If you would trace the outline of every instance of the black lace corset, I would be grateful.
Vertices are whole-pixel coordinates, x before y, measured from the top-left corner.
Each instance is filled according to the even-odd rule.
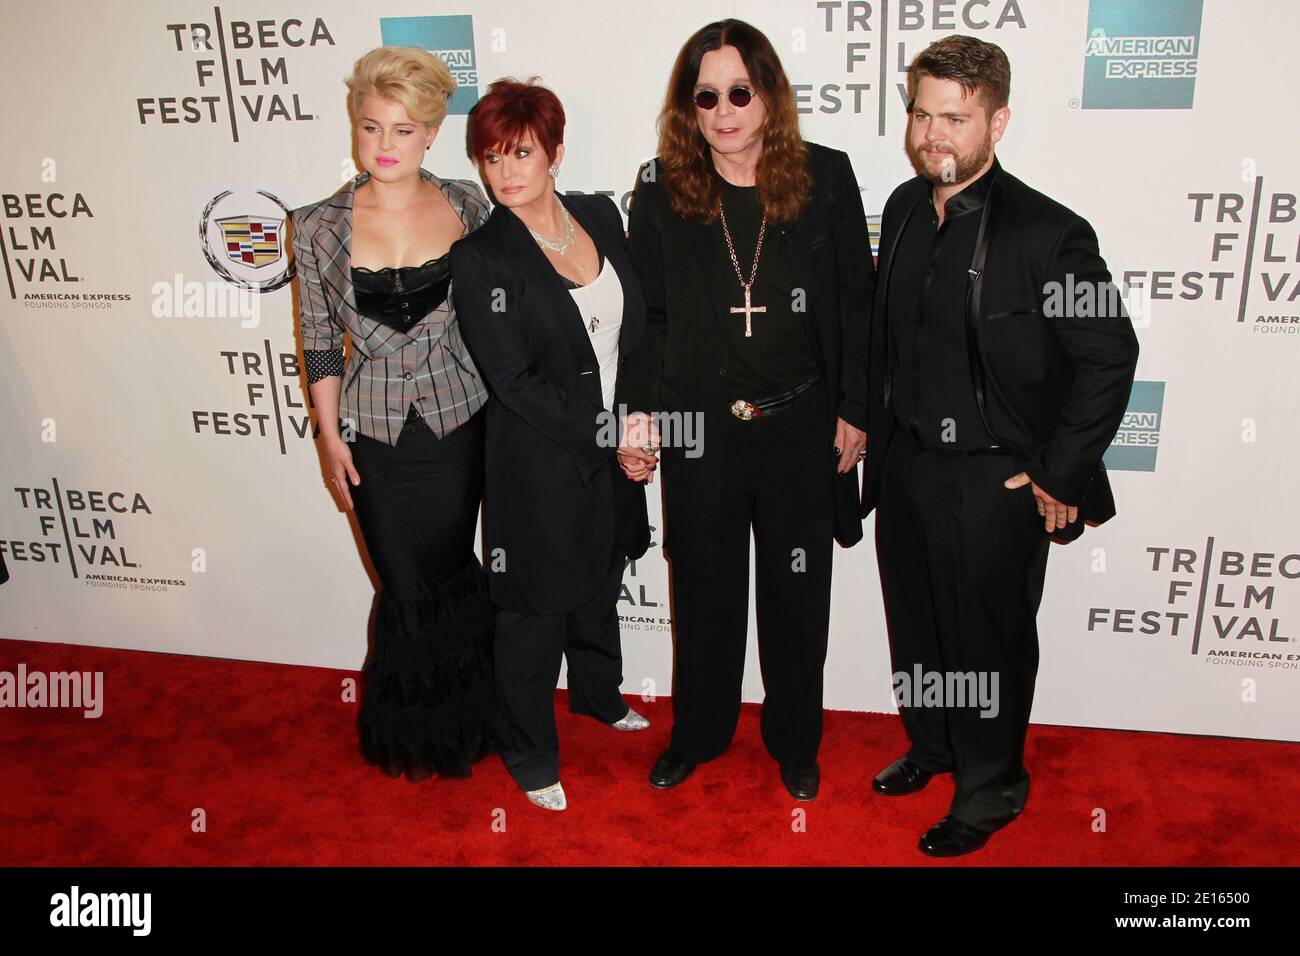
[[[360,313],[399,331],[406,332],[431,312],[446,301],[451,280],[449,256],[445,255],[417,266],[381,268],[377,271],[355,266],[351,271],[357,308]]]

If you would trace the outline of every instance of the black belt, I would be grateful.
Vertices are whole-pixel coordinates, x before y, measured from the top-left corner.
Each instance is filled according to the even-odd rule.
[[[814,377],[786,392],[773,396],[755,401],[737,398],[729,404],[729,412],[738,419],[748,421],[770,416],[791,405],[796,398],[821,381],[820,377]]]

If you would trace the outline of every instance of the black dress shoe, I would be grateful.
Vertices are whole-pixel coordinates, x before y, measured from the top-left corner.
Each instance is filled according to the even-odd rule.
[[[695,764],[691,763],[675,750],[670,748],[663,751],[657,760],[649,775],[649,782],[656,788],[665,789],[673,787],[679,784],[689,777],[695,768]]]
[[[925,787],[933,776],[932,772],[924,770],[912,762],[907,756],[903,756],[884,769],[873,779],[872,788],[875,792],[888,796],[899,796],[911,794],[919,791]]]
[[[820,776],[818,763],[814,762],[810,764],[781,764],[781,778],[786,788],[796,800],[807,802],[815,799],[818,793]]]
[[[984,846],[992,832],[973,827],[951,816],[946,816],[923,835],[918,844],[918,850],[932,857],[953,857],[963,855],[977,850]]]

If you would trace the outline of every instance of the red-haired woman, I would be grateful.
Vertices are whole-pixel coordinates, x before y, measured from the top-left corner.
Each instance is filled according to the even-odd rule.
[[[469,151],[497,205],[485,225],[452,247],[453,298],[467,343],[489,386],[485,505],[490,594],[497,607],[494,655],[498,699],[508,720],[510,739],[502,754],[508,769],[532,802],[546,809],[564,810],[567,798],[560,784],[554,697],[562,657],[567,659],[570,711],[591,716],[624,731],[649,726],[621,697],[621,650],[616,605],[626,560],[644,554],[649,542],[644,486],[626,477],[616,458],[627,458],[634,474],[643,479],[655,463],[651,442],[649,422],[643,418],[629,424],[616,415],[620,368],[644,329],[644,308],[635,274],[626,256],[622,216],[607,196],[559,196],[554,187],[563,158],[564,110],[553,92],[536,84],[505,80],[492,84],[471,115]]]
[[[692,457],[665,440],[663,455],[666,535],[675,628],[673,739],[650,773],[653,786],[671,788],[728,747],[738,719],[747,633],[750,528],[756,542],[758,643],[766,694],[762,716],[763,739],[793,797],[810,801],[817,793],[823,676],[829,621],[832,540],[848,547],[862,538],[856,477],[867,425],[867,347],[874,269],[858,186],[847,154],[802,140],[791,86],[767,37],[745,22],[726,20],[706,25],[687,41],[676,60],[659,123],[659,155],[640,175],[631,207],[629,249],[647,299],[648,343],[629,364],[626,397],[630,409],[700,415],[708,453]]]

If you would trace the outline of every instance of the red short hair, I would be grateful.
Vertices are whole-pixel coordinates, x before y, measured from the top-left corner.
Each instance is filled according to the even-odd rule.
[[[468,150],[470,158],[477,164],[482,164],[487,152],[495,147],[511,150],[531,134],[536,145],[543,149],[550,160],[555,160],[556,149],[563,141],[565,114],[560,101],[551,90],[538,84],[536,76],[526,83],[510,78],[501,79],[492,83],[472,111],[469,120]]]

